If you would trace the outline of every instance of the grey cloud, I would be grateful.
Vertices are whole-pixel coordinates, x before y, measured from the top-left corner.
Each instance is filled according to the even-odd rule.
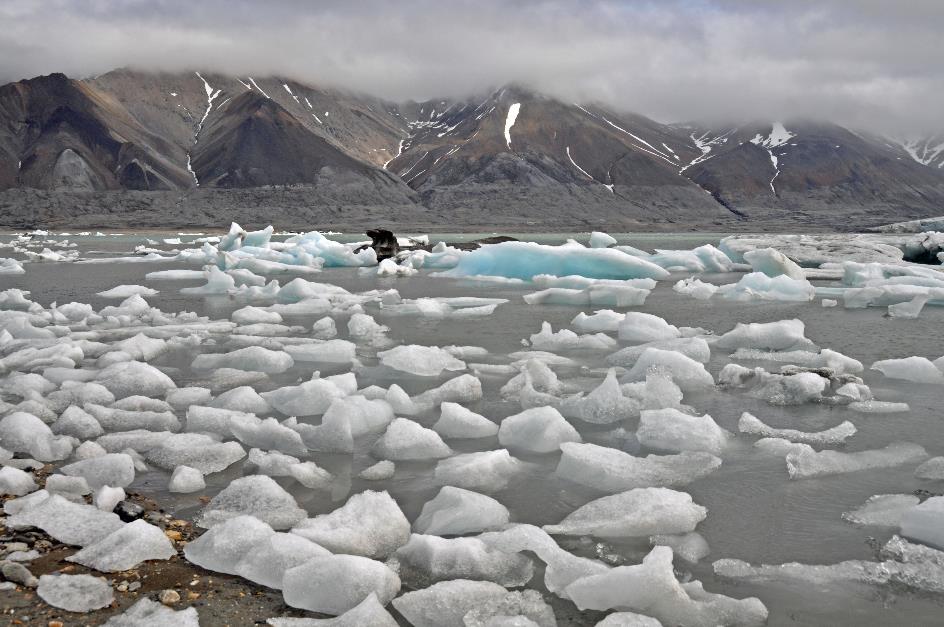
[[[911,0],[896,7],[880,0],[839,1],[697,0],[575,2],[528,0],[523,2],[403,0],[399,2],[328,0],[316,3],[299,0],[172,2],[168,0],[0,0],[0,82],[56,71],[83,77],[123,66],[165,70],[202,69],[238,74],[277,74],[319,84],[340,86],[397,99],[471,95],[507,82],[521,82],[563,98],[598,101],[663,120],[817,117],[882,131],[940,130],[941,123],[936,104],[944,93],[944,75],[936,58],[944,25],[944,4],[936,0]]]

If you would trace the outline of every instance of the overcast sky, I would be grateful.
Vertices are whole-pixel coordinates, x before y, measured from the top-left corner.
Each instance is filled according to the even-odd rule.
[[[123,66],[168,70],[199,69],[258,76],[274,73],[306,82],[347,87],[395,99],[468,95],[515,80],[566,99],[601,102],[666,121],[724,117],[772,120],[807,115],[892,132],[942,129],[941,108],[944,85],[940,48],[944,26],[944,0],[664,0],[658,1],[336,0],[0,0],[0,83],[57,71],[79,78]]]

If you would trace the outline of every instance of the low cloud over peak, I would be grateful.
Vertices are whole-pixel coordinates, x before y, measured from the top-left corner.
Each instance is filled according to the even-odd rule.
[[[916,0],[894,7],[882,0],[777,2],[762,0],[667,0],[660,2],[455,1],[446,3],[423,0],[340,2],[205,0],[199,3],[144,0],[10,0],[0,1],[0,82],[60,71],[79,78],[123,66],[159,70],[203,69],[235,74],[280,75],[311,83],[350,88],[397,100],[474,94],[503,83],[520,82],[564,99],[600,101],[617,108],[646,114],[660,120],[822,118],[876,131],[900,133],[939,131],[942,125],[937,107],[944,92],[944,73],[938,60],[940,32],[944,32],[944,4],[933,0]]]

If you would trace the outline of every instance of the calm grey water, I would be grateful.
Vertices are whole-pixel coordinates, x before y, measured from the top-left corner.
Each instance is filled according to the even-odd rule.
[[[737,438],[717,472],[684,488],[710,512],[698,529],[710,543],[711,554],[690,572],[710,590],[737,597],[757,596],[770,608],[770,625],[928,625],[944,623],[941,600],[870,587],[837,586],[828,590],[804,585],[731,583],[712,576],[711,561],[727,557],[772,564],[793,561],[824,565],[850,559],[874,559],[875,542],[884,543],[895,530],[873,527],[854,527],[840,518],[874,494],[907,493],[920,489],[943,492],[944,485],[913,478],[914,465],[790,482],[783,458],[758,454],[751,447],[754,438]],[[677,325],[699,326],[721,334],[740,322],[764,322],[797,317],[807,324],[807,336],[821,347],[837,350],[868,364],[878,359],[919,355],[934,359],[944,354],[944,309],[927,307],[917,321],[883,318],[884,309],[852,310],[822,308],[818,301],[809,304],[704,302],[677,295],[671,289],[674,279],[661,282],[641,309]],[[410,278],[381,279],[369,273],[347,268],[327,270],[311,280],[333,283],[352,291],[396,288],[404,298],[431,296],[479,296],[509,298],[491,317],[458,321],[384,316],[374,305],[366,310],[392,328],[391,337],[402,343],[478,345],[489,350],[495,363],[508,362],[502,356],[521,349],[521,340],[538,331],[544,319],[556,329],[567,326],[581,308],[565,306],[527,306],[520,297],[534,288],[431,277],[425,272]],[[909,402],[912,411],[902,414],[862,414],[831,406],[776,407],[740,394],[715,390],[685,397],[684,403],[712,416],[722,427],[737,433],[737,419],[747,410],[773,426],[817,431],[850,419],[859,430],[845,450],[877,449],[897,440],[920,443],[932,455],[944,455],[944,388],[889,380],[870,370],[862,376],[880,400]],[[219,319],[245,304],[225,297],[182,297],[178,289],[202,282],[145,282],[145,273],[188,265],[164,262],[94,265],[33,263],[21,277],[0,277],[0,289],[27,288],[42,305],[78,300],[99,308],[114,302],[96,298],[93,293],[121,284],[146,284],[162,291],[149,302],[165,311],[188,310]],[[396,475],[387,482],[364,482],[355,476],[372,462],[367,439],[352,457],[315,454],[310,458],[340,477],[353,477],[333,494],[307,490],[292,481],[279,480],[312,515],[333,510],[352,493],[367,489],[389,489],[411,521],[439,489],[432,479],[433,463],[398,463]],[[521,456],[532,465],[522,477],[494,496],[510,509],[514,521],[540,525],[554,523],[601,493],[557,479],[553,473],[559,455]],[[398,383],[412,394],[438,385],[445,380],[409,377],[375,365],[374,351],[365,349],[359,385]],[[197,513],[197,496],[166,493],[167,472],[139,474],[133,489],[151,493],[182,517]],[[617,234],[621,242],[644,248],[689,248],[719,241],[721,234]],[[485,399],[469,407],[496,421],[521,409],[500,399],[498,390],[507,378],[484,376]],[[580,382],[590,390],[605,374],[604,354],[572,354],[583,367],[560,371],[561,378]],[[128,235],[102,238],[77,238],[83,251],[128,252],[143,236]],[[178,386],[197,378],[188,368],[196,352],[181,350],[164,356],[155,365],[179,369]],[[636,564],[649,549],[647,541],[608,544],[605,548]],[[565,603],[555,601],[561,625],[594,624],[597,614],[581,614]],[[273,378],[260,389],[269,389],[309,378],[313,368],[299,366]],[[239,464],[208,478],[210,494],[243,473]],[[449,442],[460,452],[498,448],[496,441]],[[584,555],[594,555],[595,543],[573,540],[563,546]],[[727,354],[715,350],[708,368],[715,375],[730,360]],[[602,428],[577,424],[586,441],[602,441]],[[531,235],[527,238],[552,243],[577,234]],[[708,275],[701,278],[718,284],[737,281],[738,275]],[[417,421],[430,427],[437,415],[416,416]],[[745,363],[777,370],[783,364]],[[344,338],[345,316],[335,318]],[[334,374],[344,369],[322,369],[322,374]],[[530,584],[541,589],[540,576]]]

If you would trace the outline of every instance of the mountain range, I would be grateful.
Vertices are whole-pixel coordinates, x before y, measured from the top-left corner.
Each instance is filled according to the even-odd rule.
[[[569,103],[514,84],[474,98],[400,102],[274,77],[235,77],[203,72],[151,73],[123,69],[80,81],[56,73],[0,86],[0,227],[62,226],[164,228],[220,226],[234,219],[251,226],[272,223],[288,228],[362,228],[374,226],[435,230],[776,230],[855,229],[944,214],[944,134],[900,140],[819,120],[752,121],[724,126],[703,123],[665,124],[600,103]]]

